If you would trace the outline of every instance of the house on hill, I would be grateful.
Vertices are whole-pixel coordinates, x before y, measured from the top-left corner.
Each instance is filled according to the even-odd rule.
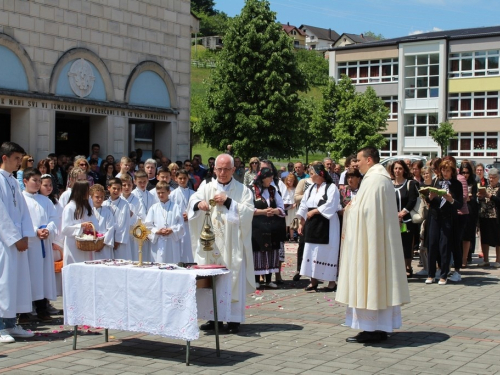
[[[294,47],[297,48],[306,48],[306,33],[305,33],[301,30],[295,26],[291,25],[289,23],[285,24],[282,24],[282,27],[286,34],[290,36],[294,41]]]
[[[355,34],[343,33],[336,41],[333,47],[342,47],[347,45],[358,44],[370,43],[371,42],[377,41],[377,39],[363,34]]]
[[[338,33],[331,29],[320,28],[308,25],[302,25],[298,28],[306,34],[306,38],[305,42],[306,48],[316,50],[324,50],[333,47],[336,42],[340,36]]]

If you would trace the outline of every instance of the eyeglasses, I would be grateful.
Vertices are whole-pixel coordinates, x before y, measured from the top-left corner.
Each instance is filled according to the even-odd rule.
[[[233,168],[215,168],[215,169],[218,173],[227,172],[229,173],[232,169]]]
[[[29,159],[26,161],[30,162],[34,162],[34,159]]]
[[[79,167],[80,166],[86,167],[88,165],[85,163],[79,163]]]
[[[259,163],[257,162],[250,162],[251,165],[256,165]]]

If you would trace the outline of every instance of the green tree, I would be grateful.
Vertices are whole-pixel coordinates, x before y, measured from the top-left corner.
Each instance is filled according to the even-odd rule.
[[[195,14],[204,13],[210,15],[215,15],[217,11],[214,8],[215,4],[215,0],[191,0],[191,9]]]
[[[363,33],[364,36],[368,36],[373,38],[377,40],[383,40],[386,38],[381,34],[375,34],[375,33],[371,31],[367,31]]]
[[[300,142],[297,141],[300,121],[299,92],[307,90],[308,86],[303,73],[298,67],[292,41],[282,30],[281,25],[275,21],[276,14],[270,10],[270,3],[265,0],[247,0],[241,14],[232,20],[224,39],[224,48],[218,55],[217,64],[213,71],[209,81],[206,99],[206,109],[202,114],[196,130],[205,143],[218,150],[225,150],[227,144],[231,144],[238,155],[246,159],[258,153],[282,157],[293,156],[300,154]]]
[[[453,129],[453,124],[447,121],[440,123],[438,128],[435,130],[431,130],[430,134],[433,140],[440,146],[441,150],[441,156],[447,155],[448,147],[450,143],[451,138],[455,137],[457,134]]]
[[[364,93],[357,93],[349,77],[343,76],[341,80],[337,83],[332,80],[323,90],[323,101],[318,114],[317,119],[314,123],[314,132],[327,135],[330,140],[327,144],[336,160],[354,153],[360,148],[367,146],[373,146],[381,149],[385,144],[385,140],[381,132],[387,128],[387,119],[389,111],[384,102],[376,94],[372,87],[368,87]]]
[[[328,60],[325,59],[322,52],[311,50],[298,49],[296,51],[296,55],[299,67],[305,74],[309,84],[314,85],[324,85],[328,82],[329,76],[329,71]]]
[[[228,25],[229,18],[226,13],[217,11],[213,14],[209,14],[204,12],[196,13],[196,14],[200,19],[200,30],[199,35],[206,36],[220,36],[225,34],[227,29]]]

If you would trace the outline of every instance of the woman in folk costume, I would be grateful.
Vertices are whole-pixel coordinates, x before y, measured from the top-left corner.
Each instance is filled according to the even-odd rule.
[[[300,274],[311,278],[311,282],[305,289],[306,291],[317,290],[319,280],[328,281],[328,286],[323,289],[327,291],[335,291],[337,286],[339,246],[340,242],[340,225],[337,213],[340,201],[339,191],[321,162],[313,162],[309,172],[313,183],[305,192],[296,215],[300,218],[299,233],[304,235],[305,245]]]
[[[62,233],[65,237],[64,242],[64,255],[63,262],[64,266],[69,264],[92,260],[92,252],[79,250],[76,244],[76,236],[80,236],[84,231],[92,231],[92,209],[89,202],[89,183],[86,181],[76,181],[73,186],[69,200],[63,211],[61,229]]]
[[[273,173],[271,169],[267,168],[262,168],[258,173],[253,183],[250,187],[254,195],[254,203],[255,207],[254,216],[252,222],[252,247],[253,251],[256,282],[259,282],[259,275],[265,275],[265,285],[272,288],[277,288],[276,284],[271,282],[272,274],[279,272],[280,262],[279,256],[280,250],[280,243],[285,240],[286,232],[285,214],[283,202],[275,187],[271,185],[273,178]]]

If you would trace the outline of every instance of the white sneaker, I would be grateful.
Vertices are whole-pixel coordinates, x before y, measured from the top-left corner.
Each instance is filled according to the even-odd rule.
[[[452,275],[448,277],[448,280],[455,282],[457,282],[461,281],[461,276],[458,272],[454,271]]]
[[[15,341],[15,339],[11,336],[7,330],[8,329],[3,329],[5,330],[0,330],[0,343],[14,343]]]
[[[421,270],[415,273],[416,276],[428,276],[428,271],[427,271],[424,269]]]
[[[500,268],[500,263],[496,262],[492,262],[491,264],[490,262],[490,267],[495,268]]]
[[[6,330],[12,337],[25,338],[29,338],[34,336],[34,334],[33,332],[24,330],[21,326],[17,325],[15,327],[6,329]]]

